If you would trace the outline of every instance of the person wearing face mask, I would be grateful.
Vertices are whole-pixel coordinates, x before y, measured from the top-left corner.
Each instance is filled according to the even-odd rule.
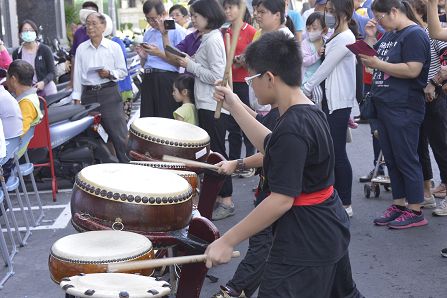
[[[350,118],[351,110],[354,105],[355,99],[355,88],[352,88],[356,75],[356,57],[347,49],[346,45],[356,42],[356,28],[351,18],[354,10],[353,0],[331,0],[326,3],[325,22],[327,27],[336,29],[330,39],[326,42],[325,51],[325,58],[321,65],[311,78],[303,85],[303,91],[305,95],[311,97],[313,89],[325,81],[325,93],[323,97],[322,106],[323,110],[326,114],[328,121],[334,146],[335,160],[335,182],[334,186],[338,193],[348,214],[353,215],[351,204],[352,180],[352,168],[346,150],[346,144],[348,124]]]
[[[35,71],[33,81],[33,85],[38,91],[39,95],[47,96],[57,93],[57,89],[54,80],[55,76],[54,59],[50,48],[37,40],[38,27],[32,20],[24,20],[19,26],[19,32],[20,38],[23,42],[19,48],[15,49],[12,56],[13,60],[22,59],[33,65]]]
[[[326,27],[324,14],[318,12],[314,12],[307,18],[306,25],[307,38],[304,39],[302,43],[303,63],[302,71],[303,75],[303,85],[307,82],[317,70],[322,62],[322,57],[324,53],[324,36],[327,32],[327,27]],[[316,86],[312,91],[312,99],[318,106],[321,103],[323,92],[320,86]]]

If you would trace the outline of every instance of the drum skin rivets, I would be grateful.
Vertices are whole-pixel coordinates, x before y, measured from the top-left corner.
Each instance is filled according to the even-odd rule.
[[[67,282],[71,281],[70,278],[66,277],[64,278],[62,278],[61,281],[66,281]]]
[[[158,291],[154,289],[151,289],[147,291],[149,293],[153,295],[156,295],[160,293]]]
[[[162,287],[166,287],[171,288],[170,284],[166,283],[162,285]]]
[[[129,293],[125,291],[123,291],[119,293],[119,298],[129,298]]]
[[[65,285],[61,288],[65,291],[70,288],[73,288],[75,286],[68,284]]]
[[[91,289],[87,289],[89,290],[86,290],[84,294],[88,296],[92,296],[95,292],[95,290]]]
[[[122,223],[122,219],[120,218],[116,218],[114,223],[112,225],[112,229],[115,230],[122,231],[124,228],[124,224]]]

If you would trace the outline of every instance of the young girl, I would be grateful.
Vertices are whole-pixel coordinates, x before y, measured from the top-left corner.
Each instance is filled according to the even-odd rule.
[[[194,125],[198,125],[198,120],[197,111],[194,104],[194,78],[191,76],[186,74],[182,74],[174,80],[173,89],[173,96],[176,102],[181,103],[183,105],[173,112],[174,119],[186,122]]]
[[[303,63],[303,67],[302,71],[303,75],[303,85],[307,82],[317,70],[322,62],[322,56],[324,53],[324,41],[323,36],[327,33],[327,29],[324,18],[324,14],[318,12],[314,12],[307,18],[306,24],[307,38],[304,39],[302,43]],[[317,86],[312,91],[312,100],[319,106],[323,95],[321,86]]]

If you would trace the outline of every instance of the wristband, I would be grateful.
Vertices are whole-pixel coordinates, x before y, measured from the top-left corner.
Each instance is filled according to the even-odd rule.
[[[441,84],[434,80],[434,78],[432,78],[428,81],[436,87],[442,87],[442,84]]]
[[[238,159],[237,161],[236,170],[241,171],[245,170],[245,165],[243,159]]]

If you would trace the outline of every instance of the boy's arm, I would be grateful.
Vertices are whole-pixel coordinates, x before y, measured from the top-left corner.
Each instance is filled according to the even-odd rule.
[[[23,132],[22,136],[23,135],[30,129],[31,123],[35,120],[37,116],[37,112],[33,104],[28,100],[25,99],[21,101],[20,100],[19,104],[22,114]]]

